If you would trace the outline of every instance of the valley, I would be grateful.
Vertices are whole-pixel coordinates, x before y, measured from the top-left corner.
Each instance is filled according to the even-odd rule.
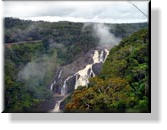
[[[114,73],[129,61],[122,61],[121,57],[124,57],[121,52],[129,55],[128,48],[134,48],[137,46],[126,45],[120,52],[121,54],[114,55],[112,60],[118,57],[119,60],[112,65],[106,67],[106,64],[109,64],[109,59],[111,54],[115,48],[122,48],[122,38],[126,44],[126,39],[135,32],[147,27],[147,23],[111,24],[87,23],[76,23],[64,21],[62,22],[53,22],[53,23],[41,21],[32,21],[9,18],[4,18],[5,26],[5,98],[5,111],[8,112],[92,112],[91,104],[86,99],[80,100],[87,94],[91,93],[93,89],[97,88],[99,92],[103,93],[103,89],[98,89],[93,80],[94,80],[99,76],[105,81],[106,79],[114,74],[114,78],[119,76]],[[140,42],[141,41],[145,43],[147,39],[142,39],[145,34],[143,34],[143,37],[139,35],[135,37]],[[142,100],[146,101],[143,96],[140,98],[133,96],[137,100]],[[79,101],[81,101],[81,110],[78,105]],[[127,83],[132,81],[126,77]],[[122,68],[121,72],[126,70],[126,67]],[[100,110],[92,109],[96,112],[101,112]],[[107,84],[97,83],[102,85],[101,87]],[[96,87],[91,87],[93,83]],[[77,93],[82,93],[76,97]],[[143,48],[139,45],[138,49]],[[138,69],[134,71],[140,71],[139,67]],[[112,74],[107,71],[113,71]],[[86,103],[86,109],[83,104]],[[93,93],[97,93],[95,89]],[[142,73],[139,77],[144,75]],[[120,83],[124,82],[122,79]],[[131,83],[130,86],[134,86]],[[109,109],[106,110],[108,113]]]

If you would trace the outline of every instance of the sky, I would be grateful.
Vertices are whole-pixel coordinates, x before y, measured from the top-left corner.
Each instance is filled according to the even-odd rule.
[[[146,1],[135,1],[131,2],[123,1],[115,2],[117,1],[77,1],[79,2],[73,1],[29,1],[25,2],[21,1],[5,1],[4,4],[4,10],[3,8],[4,17],[13,17],[28,20],[32,20],[37,21],[42,20],[52,22],[62,21],[83,22],[89,22],[110,23],[130,23],[143,22],[147,22],[148,18],[142,14],[139,10],[132,5],[132,3],[134,4],[147,15],[148,15],[148,2]]]

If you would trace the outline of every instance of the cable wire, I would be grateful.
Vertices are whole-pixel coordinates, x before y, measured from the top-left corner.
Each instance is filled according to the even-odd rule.
[[[147,19],[148,17],[148,15],[146,14],[138,7],[133,3],[129,1],[128,1],[131,5],[138,9]]]

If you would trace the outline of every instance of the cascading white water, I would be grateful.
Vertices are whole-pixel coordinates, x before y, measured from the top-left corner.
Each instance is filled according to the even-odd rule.
[[[60,110],[60,106],[61,100],[57,102],[53,110],[50,111],[52,112],[59,112]]]
[[[60,70],[58,77],[58,79],[60,79],[62,72],[62,70]]]
[[[99,58],[100,62],[103,62],[104,58],[103,60],[104,55],[104,51],[103,50],[100,54],[100,60]]]
[[[64,82],[63,85],[63,87],[61,89],[61,96],[65,97],[64,98],[58,101],[57,102],[53,110],[50,111],[53,112],[60,112],[60,103],[64,100],[67,95],[65,94],[67,94],[66,89],[68,80],[74,76],[76,76],[75,88],[76,90],[78,86],[87,86],[89,82],[89,78],[92,77],[96,76],[95,75],[93,71],[92,66],[97,63],[104,63],[104,62],[106,59],[109,53],[110,52],[106,49],[100,51],[99,50],[95,50],[93,56],[92,55],[93,63],[91,64],[87,64],[85,68],[80,70],[76,73],[72,75],[67,77]],[[62,71],[60,71],[58,76],[58,80],[60,78]],[[54,85],[54,84],[50,86],[52,87],[52,90]]]
[[[96,76],[95,75],[92,69],[92,66],[97,63],[101,63],[102,62],[103,64],[106,59],[109,53],[110,52],[106,49],[102,50],[95,50],[93,56],[92,55],[93,63],[91,64],[85,65],[87,66],[83,69],[78,71],[78,72],[71,76],[68,76],[65,80],[63,84],[63,87],[61,89],[61,95],[65,95],[66,93],[67,81],[74,76],[76,76],[76,80],[75,87],[76,90],[78,86],[87,86],[89,82],[89,78],[92,77]],[[50,85],[50,89],[52,92],[53,88],[53,87],[56,83],[55,79],[54,82]],[[60,70],[58,75],[58,79],[60,79],[62,72],[62,70]],[[89,73],[87,72],[90,71]]]
[[[62,88],[61,89],[61,95],[64,96],[65,96],[66,92],[67,81],[74,76],[72,75],[73,76],[68,76],[65,80]]]
[[[85,68],[77,72],[76,81],[75,85],[75,89],[79,86],[87,86],[87,85],[89,81],[87,80],[91,77],[90,76],[87,72],[89,71],[87,70],[92,70],[92,64],[88,64]],[[93,71],[91,71],[90,74],[92,73],[94,75]]]
[[[56,80],[54,80],[50,86],[50,90],[53,91],[53,88],[56,83]]]
[[[53,88],[53,82],[50,86],[50,89],[52,92]]]
[[[76,90],[78,86],[87,86],[89,82],[89,78],[92,77],[96,76],[95,75],[92,69],[92,66],[97,63],[101,63],[101,62],[103,63],[106,59],[109,53],[110,52],[106,49],[104,50],[100,50],[102,51],[96,50],[95,49],[92,59],[93,59],[93,63],[91,64],[85,65],[87,66],[83,69],[78,71],[78,72],[71,76],[67,77],[67,78],[64,82],[62,89],[62,93],[63,95],[67,85],[66,84],[68,80],[74,76],[76,76],[75,88]],[[90,71],[89,73],[87,72]]]
[[[107,57],[109,54],[109,50],[105,49],[104,51],[106,52],[106,55],[104,59],[103,60],[103,64],[107,58]]]
[[[53,90],[53,88],[56,83],[56,80],[54,80],[50,86],[51,87],[49,87],[52,92]],[[60,79],[62,72],[62,70],[60,70],[58,75],[58,79]]]
[[[77,72],[77,73],[79,76],[78,80],[77,78],[76,81],[75,88],[76,90],[78,86],[87,86],[89,82],[89,78],[92,77],[96,76],[95,75],[92,69],[92,66],[97,63],[104,62],[104,61],[108,55],[108,51],[107,49],[105,50],[103,51],[102,49],[100,52],[100,54],[98,50],[95,50],[94,53],[93,57],[91,58],[93,58],[93,62],[92,64],[88,64],[85,68]],[[104,55],[104,51],[105,51],[106,53],[105,57]],[[90,73],[87,72],[90,70]]]

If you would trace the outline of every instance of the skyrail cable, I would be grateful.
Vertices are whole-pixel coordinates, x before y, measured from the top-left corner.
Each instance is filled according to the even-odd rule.
[[[131,5],[138,9],[147,19],[148,17],[148,15],[146,14],[138,7],[133,3],[129,1],[128,1]]]

